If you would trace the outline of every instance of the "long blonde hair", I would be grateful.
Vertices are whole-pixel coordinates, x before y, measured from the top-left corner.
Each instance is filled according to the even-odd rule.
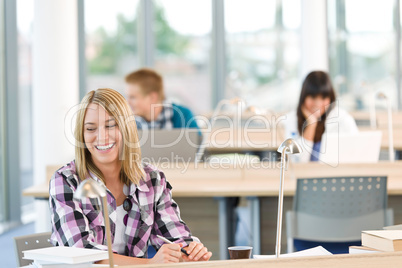
[[[81,180],[90,177],[89,171],[104,182],[105,182],[104,176],[97,166],[93,163],[91,154],[85,145],[84,136],[84,121],[87,108],[92,103],[97,104],[104,109],[111,116],[115,119],[121,133],[123,141],[122,149],[119,153],[119,158],[121,161],[120,180],[125,184],[129,186],[130,182],[138,184],[141,179],[144,175],[144,171],[141,162],[141,154],[138,135],[137,128],[134,116],[127,102],[123,96],[115,90],[107,88],[102,88],[91,91],[85,95],[81,102],[79,110],[77,114],[75,133],[76,144],[75,151],[75,158],[77,173]]]

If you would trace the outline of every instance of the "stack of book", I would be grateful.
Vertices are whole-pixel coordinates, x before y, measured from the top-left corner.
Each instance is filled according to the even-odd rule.
[[[93,264],[94,262],[102,260],[108,259],[108,252],[99,250],[91,249],[80,248],[70,247],[49,247],[45,248],[23,251],[24,259],[33,260],[32,266],[38,268],[70,268],[99,267]]]
[[[402,251],[402,230],[394,227],[385,227],[384,230],[362,231],[361,238],[362,242],[362,246],[353,246],[349,247],[349,253],[353,254],[366,253],[391,252],[398,251]]]

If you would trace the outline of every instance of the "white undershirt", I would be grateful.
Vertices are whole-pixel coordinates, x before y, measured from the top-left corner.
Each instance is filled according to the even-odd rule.
[[[124,225],[123,218],[128,213],[124,210],[123,205],[119,205],[121,206],[116,207],[117,218],[115,227],[115,231],[114,242],[112,246],[113,250],[120,254],[124,255],[125,253],[125,249],[126,243],[125,234],[126,226]]]

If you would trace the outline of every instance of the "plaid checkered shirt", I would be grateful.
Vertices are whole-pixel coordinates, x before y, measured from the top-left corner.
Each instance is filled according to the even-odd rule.
[[[167,102],[164,102],[160,105],[162,105],[162,111],[161,111],[156,119],[150,122],[144,119],[143,117],[139,116],[135,116],[136,123],[138,129],[164,129],[169,130],[173,129],[173,124],[172,120],[173,116],[173,108],[171,103]]]
[[[148,242],[158,250],[164,243],[155,236],[160,235],[185,246],[194,241],[199,241],[197,237],[192,236],[186,224],[181,220],[178,206],[172,198],[171,193],[172,187],[166,179],[164,173],[152,166],[144,164],[145,178],[140,181],[139,185],[131,184],[129,195],[133,205],[129,215],[125,233],[126,242],[125,255],[135,257],[147,257]],[[107,250],[104,219],[102,214],[100,198],[85,198],[80,201],[73,199],[73,195],[80,181],[76,173],[75,161],[73,161],[58,170],[50,180],[49,201],[50,206],[52,230],[51,241],[53,245],[89,248]],[[123,219],[116,219],[116,200],[100,179],[92,175],[94,179],[106,188],[111,231],[112,242],[113,244],[116,224],[123,224]]]

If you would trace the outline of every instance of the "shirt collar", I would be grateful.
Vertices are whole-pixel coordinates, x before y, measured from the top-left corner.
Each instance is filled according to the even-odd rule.
[[[142,192],[149,192],[149,188],[145,182],[144,179],[141,179],[138,184],[139,185],[137,185],[133,183],[130,184],[130,195],[134,196],[136,189],[137,189]]]
[[[107,188],[103,181],[100,179],[94,174],[90,171],[89,170],[89,174],[90,176],[88,177],[94,180],[100,184],[103,188],[107,189]]]
[[[145,182],[145,181],[142,177],[137,185],[133,183],[130,183],[130,195],[134,195],[137,188],[138,188],[139,191],[145,192],[149,192],[149,188]],[[99,183],[100,185],[106,189],[108,189],[107,188],[103,181],[96,176],[90,170],[89,172],[90,176],[89,177],[93,179]],[[148,176],[147,172],[144,176]]]
[[[173,107],[172,108],[172,103],[165,101],[162,104],[162,109],[155,121],[170,120],[173,114],[171,111],[172,111]]]
[[[173,115],[173,110],[172,103],[164,101],[166,102],[161,103],[162,109],[158,116],[154,121],[155,123],[162,124],[166,122],[171,120]]]

